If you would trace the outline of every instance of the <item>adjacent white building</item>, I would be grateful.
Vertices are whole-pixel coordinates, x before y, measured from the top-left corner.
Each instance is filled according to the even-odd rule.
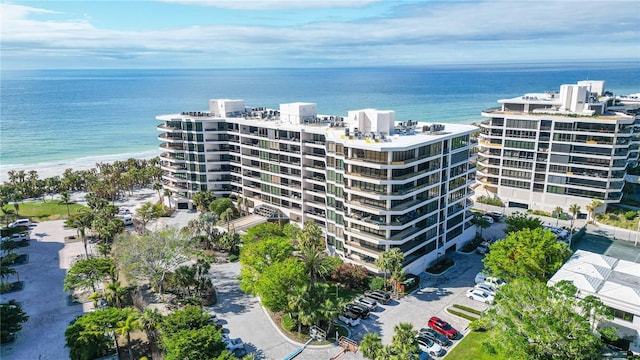
[[[632,262],[582,250],[578,250],[556,273],[548,282],[550,286],[564,280],[572,282],[579,289],[579,297],[583,298],[589,295],[597,296],[605,305],[611,308],[614,314],[614,319],[603,325],[615,325],[618,329],[619,336],[630,341],[630,350],[640,354],[640,263]]]
[[[604,90],[605,81],[581,81],[576,84],[561,86],[559,92],[532,93],[511,99],[498,100],[500,107],[483,111],[482,116],[488,119],[481,123],[481,133],[479,137],[477,179],[482,186],[476,190],[479,195],[486,195],[500,198],[507,206],[542,210],[550,212],[560,205],[566,212],[571,204],[578,204],[584,213],[595,198],[603,203],[602,211],[609,204],[616,204],[621,200],[627,164],[637,164],[640,127],[639,105],[623,102]]]
[[[228,196],[245,199],[251,210],[262,212],[276,210],[298,224],[311,220],[324,229],[329,250],[349,261],[361,264],[376,272],[374,263],[381,253],[395,247],[400,248],[405,256],[405,271],[419,273],[445,251],[453,250],[473,237],[475,230],[467,213],[475,171],[469,137],[478,128],[468,125],[450,124],[446,125],[395,121],[394,112],[371,109],[349,111],[347,116],[318,115],[316,103],[295,103],[281,104],[278,110],[259,107],[246,107],[243,100],[216,99],[210,101],[208,111],[158,116],[162,155],[161,159],[164,187],[172,192],[178,208],[189,208],[194,194],[202,190],[211,190],[218,196]]]

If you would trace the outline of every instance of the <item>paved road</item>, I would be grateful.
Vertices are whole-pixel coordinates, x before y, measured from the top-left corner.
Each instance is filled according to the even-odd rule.
[[[445,308],[455,303],[483,310],[487,305],[466,298],[464,292],[474,285],[475,274],[482,269],[481,256],[474,253],[468,255],[458,254],[451,255],[457,264],[444,274],[440,276],[421,275],[421,289],[401,299],[379,307],[367,320],[363,320],[360,325],[352,329],[351,337],[357,341],[361,340],[363,335],[369,332],[375,332],[381,335],[385,344],[390,343],[393,335],[393,327],[400,322],[411,322],[416,329],[426,326],[428,318],[435,315],[447,320],[459,330],[465,332],[469,322],[446,313]],[[260,305],[257,298],[245,294],[240,291],[237,278],[240,269],[238,262],[213,266],[211,273],[219,293],[219,300],[214,309],[225,324],[225,328],[229,330],[231,337],[240,337],[247,345],[247,350],[257,353],[259,359],[282,359],[299,347],[285,339],[274,327]],[[320,348],[308,348],[295,359],[307,360],[328,359],[340,351],[334,344]],[[341,359],[363,359],[360,353],[346,355]]]

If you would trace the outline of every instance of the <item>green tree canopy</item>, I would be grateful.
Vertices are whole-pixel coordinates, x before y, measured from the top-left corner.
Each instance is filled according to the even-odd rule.
[[[242,247],[240,252],[241,274],[240,286],[243,291],[251,293],[255,293],[255,284],[268,267],[276,263],[292,256],[293,252],[293,246],[289,239],[278,237],[272,237],[270,238],[265,238],[261,241],[252,242]]]
[[[169,336],[182,330],[196,330],[208,325],[208,322],[211,316],[199,306],[194,306],[190,305],[185,307],[184,309],[177,310],[164,317],[160,327],[163,336]]]
[[[94,359],[106,355],[112,349],[114,342],[117,346],[117,337],[116,330],[118,327],[118,323],[124,321],[131,316],[137,316],[136,310],[132,308],[119,309],[108,307],[103,309],[99,309],[85,314],[77,318],[72,323],[65,331],[66,346],[70,352],[70,358],[73,360],[85,360]]]
[[[531,229],[542,228],[543,224],[541,220],[533,216],[529,216],[525,213],[520,212],[516,212],[506,217],[505,222],[507,224],[505,228],[505,234],[508,234],[522,230],[526,228]]]
[[[216,329],[214,326],[209,325],[196,329],[181,330],[169,336],[163,338],[163,346],[165,350],[164,359],[169,360],[202,359],[202,360],[215,359],[219,357],[225,349],[225,344],[222,338],[221,331]]]
[[[498,335],[489,339],[490,346],[499,353],[513,359],[539,359],[543,360],[562,359],[598,359],[602,343],[600,338],[595,332],[595,322],[609,318],[608,310],[597,298],[590,296],[584,299],[577,298],[578,289],[572,284],[564,280],[551,288],[539,281],[524,278],[514,280],[502,288],[497,295],[497,305],[489,310],[481,319],[471,325],[476,328],[495,328]]]
[[[261,224],[254,226],[246,230],[244,235],[242,237],[243,244],[247,244],[258,241],[263,239],[277,237],[285,237],[283,227],[275,223],[266,222]]]
[[[308,282],[308,278],[305,275],[305,267],[303,263],[295,258],[289,258],[283,261],[278,262],[268,267],[255,283],[255,292],[261,297],[263,305],[272,311],[282,311],[286,309],[288,304],[287,298],[287,294],[293,289],[301,286]]]
[[[228,198],[220,198],[212,201],[208,207],[211,212],[215,214],[220,218],[222,218],[223,212],[224,214],[227,209],[232,209],[232,210],[235,214],[235,207],[232,200]]]
[[[136,215],[142,224],[142,228],[146,231],[146,226],[149,221],[156,219],[164,215],[164,210],[161,204],[153,204],[150,202],[145,202],[141,207],[136,210]]]
[[[0,344],[2,344],[13,340],[14,334],[21,330],[24,322],[28,321],[29,317],[15,300],[8,301],[10,302],[0,304]]]
[[[198,211],[203,212],[207,210],[212,202],[216,199],[215,194],[211,191],[199,191],[193,195],[192,202]]]
[[[510,281],[517,278],[531,278],[543,281],[548,280],[562,265],[571,255],[571,251],[565,242],[556,241],[556,236],[548,230],[523,228],[525,229],[511,233],[506,238],[491,245],[491,250],[483,259],[484,266],[492,275]]]
[[[64,291],[72,290],[89,289],[96,293],[96,286],[98,283],[103,281],[109,276],[113,282],[115,275],[115,269],[112,260],[108,258],[92,258],[83,259],[74,263],[67,273],[64,280]]]

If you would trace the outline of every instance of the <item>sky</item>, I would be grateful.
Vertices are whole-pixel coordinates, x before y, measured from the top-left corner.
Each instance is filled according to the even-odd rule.
[[[318,67],[417,66],[427,65],[605,61],[620,60],[640,62],[640,0],[611,1],[577,0],[538,1],[522,0],[477,1],[379,0],[238,0],[54,1],[0,1],[0,65],[2,69],[168,68],[273,68]]]

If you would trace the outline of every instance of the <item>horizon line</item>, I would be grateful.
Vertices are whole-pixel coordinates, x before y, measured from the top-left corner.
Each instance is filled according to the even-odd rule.
[[[625,59],[619,59],[579,60],[581,59],[553,60],[529,61],[508,61],[486,62],[467,62],[419,64],[408,64],[400,65],[396,64],[384,65],[356,65],[352,66],[338,65],[333,65],[319,66],[315,65],[305,66],[277,66],[255,67],[155,67],[152,66],[140,67],[74,67],[30,68],[2,68],[0,71],[15,71],[68,70],[278,70],[301,69],[361,69],[384,68],[426,68],[430,67],[439,68],[455,68],[467,66],[475,67],[502,66],[520,66],[527,65],[532,66],[557,65],[612,64],[636,64],[640,67],[640,58],[633,59],[629,58]]]

